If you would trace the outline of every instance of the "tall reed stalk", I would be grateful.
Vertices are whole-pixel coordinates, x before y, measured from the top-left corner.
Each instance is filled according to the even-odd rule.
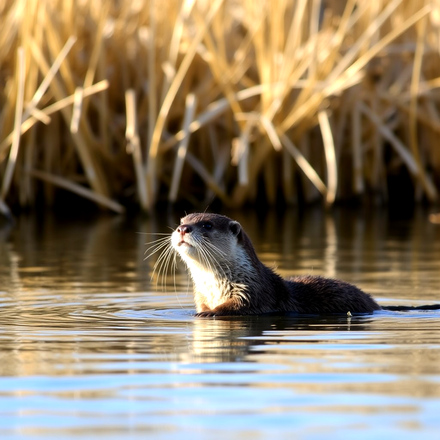
[[[143,210],[150,211],[160,199],[206,202],[216,197],[228,206],[240,206],[263,195],[270,202],[294,203],[299,197],[309,201],[320,198],[330,205],[340,198],[372,193],[388,197],[387,176],[400,172],[409,174],[416,189],[406,197],[437,201],[440,178],[440,150],[438,146],[440,127],[439,93],[440,81],[440,5],[428,0],[359,1],[283,0],[140,0],[136,2],[77,0],[7,0],[0,5],[0,211],[7,213],[11,205],[30,206],[40,199],[52,204],[58,187],[76,193],[114,211],[123,213],[125,203],[136,201]]]

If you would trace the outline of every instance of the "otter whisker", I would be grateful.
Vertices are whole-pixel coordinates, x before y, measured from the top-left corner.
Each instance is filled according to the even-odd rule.
[[[150,279],[152,280],[157,272],[157,278],[156,285],[158,285],[160,277],[160,274],[162,267],[161,261],[168,259],[168,254],[174,251],[171,244],[171,235],[166,233],[166,236],[153,241],[147,244],[153,243],[145,252],[149,254],[145,258],[145,260],[160,251],[158,258],[154,264]],[[164,282],[162,282],[162,289],[164,286]]]
[[[145,245],[153,244],[161,241],[169,239],[171,236],[171,234],[164,234],[164,236],[162,237],[160,237],[156,239],[149,242],[146,242]]]
[[[206,245],[207,241],[202,236],[201,238],[198,242],[199,246],[197,247],[200,252],[200,255],[203,255],[203,259],[206,264],[206,265],[210,270],[211,272],[215,273],[213,261],[214,260],[212,255],[209,251]]]
[[[227,254],[219,248],[212,243],[204,239],[204,243],[206,247],[206,250],[209,251],[209,252],[212,257],[221,267],[223,270],[223,265],[222,263],[225,258],[227,258]]]
[[[209,248],[215,252],[217,254],[222,257],[226,257],[227,255],[225,252],[218,247],[216,246],[212,243],[205,239],[204,242],[208,248]]]
[[[160,283],[163,290],[165,289],[166,285],[166,278],[168,270],[168,263],[172,257],[172,253],[167,251],[166,254],[160,263],[160,267],[159,265],[157,269],[156,282],[156,286]]]
[[[204,249],[207,254],[210,258],[211,262],[215,261],[218,264],[211,263],[211,264],[210,267],[212,272],[218,272],[214,269],[219,269],[222,275],[226,278],[227,278],[227,276],[222,263],[216,259],[214,253],[219,253],[220,255],[223,254],[222,256],[226,256],[226,254],[219,249],[214,245],[208,241],[204,239],[204,245],[206,246]]]
[[[211,259],[212,257],[207,252],[204,245],[203,240],[197,240],[198,243],[197,248],[197,252],[199,256],[199,258],[203,264],[204,266],[208,268],[210,272],[215,273]]]
[[[162,254],[162,251],[168,248],[168,246],[166,244],[157,248],[153,251],[147,256],[145,257],[145,261],[146,260],[152,256],[160,251],[161,251]],[[159,254],[159,256],[158,259],[160,256]]]
[[[144,252],[144,254],[147,254],[152,248],[153,250],[145,259],[149,258],[149,257],[155,253],[163,247],[163,245],[171,244],[171,235],[170,236],[169,233],[167,237],[163,237],[153,241],[144,244],[148,245],[152,245],[148,247]]]
[[[223,274],[226,275],[225,274],[222,262],[223,259],[227,258],[227,254],[222,250],[204,237],[203,236],[202,241],[205,250],[208,254],[211,259],[211,261],[215,262],[214,267],[216,269],[218,265],[222,271]]]
[[[156,232],[152,233],[148,232],[137,232],[137,234],[141,235],[145,235],[162,236],[169,236],[173,233],[170,234],[169,232],[161,233],[163,232]],[[144,244],[149,244],[149,242],[148,242]]]
[[[163,264],[163,263],[167,258],[170,251],[168,246],[164,246],[161,252],[155,262],[154,267],[153,265],[152,277],[156,276],[156,284],[159,284],[159,280],[161,275]]]
[[[177,261],[177,252],[173,252],[172,265],[173,281],[174,285],[174,289],[176,292],[176,279]]]
[[[159,279],[161,274],[164,260],[166,260],[170,252],[169,247],[165,247],[160,254],[155,263],[153,267],[152,275],[152,279],[155,275],[157,277],[157,281]]]
[[[174,253],[175,257],[175,251],[171,243],[171,234],[164,234],[165,236],[145,244],[151,244],[151,246],[144,252],[149,254],[144,258],[147,259],[158,252],[160,253],[153,267],[152,273],[150,278],[152,281],[156,275],[156,284],[157,286],[162,278],[162,288],[164,288],[166,284],[166,274],[168,269],[169,263]]]
[[[193,237],[193,239],[196,243],[197,244],[195,247],[200,260],[201,260],[204,265],[210,267],[209,261],[207,261],[204,251],[203,245],[201,241],[201,240],[196,237]]]
[[[165,261],[164,262],[162,274],[162,287],[164,288],[166,285],[166,276],[169,270],[170,264],[172,260],[173,255],[175,255],[175,252],[171,245],[169,248],[169,252],[167,253],[167,257]]]
[[[168,246],[164,246],[164,247],[155,264],[153,268],[152,277],[156,272],[157,276],[157,285],[162,278],[162,287],[166,286],[165,285],[165,279],[169,262],[174,252],[175,252],[170,242]]]

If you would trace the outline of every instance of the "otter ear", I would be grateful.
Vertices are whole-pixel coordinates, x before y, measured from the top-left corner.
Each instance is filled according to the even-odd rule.
[[[241,235],[242,228],[240,224],[236,221],[231,221],[229,225],[229,228],[233,234],[239,238]]]

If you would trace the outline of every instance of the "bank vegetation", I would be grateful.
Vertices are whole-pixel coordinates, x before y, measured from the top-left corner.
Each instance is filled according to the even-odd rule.
[[[406,183],[397,192],[408,200],[437,202],[440,179],[440,3],[427,0],[358,1],[304,0],[139,0],[135,1],[51,0],[7,0],[0,4],[0,208],[6,214],[12,206],[28,207],[40,203],[52,204],[68,190],[119,213],[130,203],[149,211],[160,201],[188,201],[198,205],[220,199],[225,205],[238,207],[261,198],[270,203],[323,202],[331,206],[335,201],[373,196],[385,201],[397,194],[388,187],[394,176]]]

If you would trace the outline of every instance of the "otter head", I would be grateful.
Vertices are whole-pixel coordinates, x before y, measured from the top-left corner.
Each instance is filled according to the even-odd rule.
[[[237,247],[240,246],[244,233],[239,223],[225,216],[216,214],[200,213],[194,213],[186,216],[181,219],[181,223],[172,234],[172,246],[186,263],[189,266],[196,264],[203,267],[207,270],[212,270],[216,268],[216,265],[233,261],[234,257],[237,253]]]

